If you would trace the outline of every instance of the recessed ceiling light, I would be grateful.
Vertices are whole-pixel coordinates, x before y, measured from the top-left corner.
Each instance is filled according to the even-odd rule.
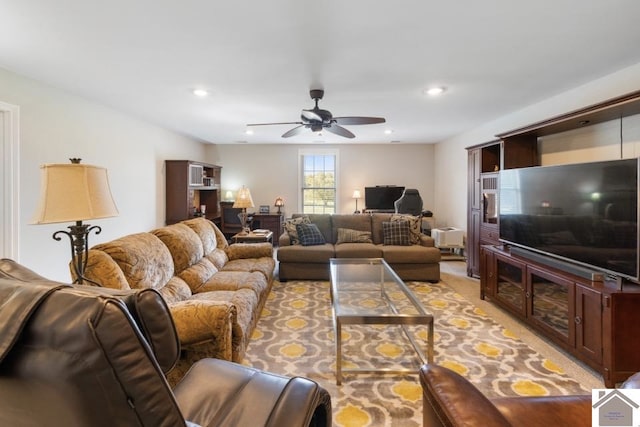
[[[433,87],[424,91],[424,93],[430,96],[436,96],[442,94],[445,90],[445,88],[443,87]]]
[[[393,133],[393,130],[389,129],[385,129],[387,130],[384,130],[384,133],[387,135],[389,135]]]
[[[193,92],[194,95],[200,97],[204,97],[208,95],[208,91],[207,91],[203,89],[194,89]]]
[[[245,132],[245,134],[249,135],[253,135],[254,133],[255,132],[251,129],[246,129]]]

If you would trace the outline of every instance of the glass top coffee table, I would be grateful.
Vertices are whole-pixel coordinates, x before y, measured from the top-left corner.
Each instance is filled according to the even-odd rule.
[[[336,349],[336,384],[341,385],[343,373],[416,373],[419,368],[411,369],[380,368],[372,369],[363,369],[359,368],[347,369],[342,367],[342,325],[400,325],[406,336],[422,363],[433,362],[433,315],[426,312],[424,308],[412,292],[383,259],[375,258],[331,258],[330,263],[331,293]],[[424,354],[407,325],[424,325],[428,328],[427,349],[427,358]]]

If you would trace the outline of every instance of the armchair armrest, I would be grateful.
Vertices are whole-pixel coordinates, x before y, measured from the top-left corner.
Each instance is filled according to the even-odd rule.
[[[285,231],[280,235],[278,239],[279,247],[286,246],[290,246],[291,244],[291,240],[289,236],[288,232]]]
[[[170,309],[181,345],[185,346],[196,345],[210,341],[214,341],[218,350],[217,356],[231,361],[232,355],[232,333],[242,335],[242,331],[237,322],[237,314],[235,306],[228,302],[200,300],[187,300],[170,305]]]
[[[273,257],[273,244],[266,242],[261,243],[235,243],[230,245],[226,250],[229,260],[253,258],[269,257]]]
[[[471,383],[455,372],[444,367],[432,364],[425,364],[420,371],[420,380],[423,390],[423,426],[468,426],[481,425],[485,427],[503,427],[510,426],[509,422],[491,402]]]
[[[420,237],[420,243],[422,246],[429,247],[435,247],[435,241],[433,238],[433,237],[423,234],[421,234]]]
[[[287,377],[262,371],[249,367],[226,361],[214,359],[202,359],[194,364],[174,390],[176,400],[186,420],[204,426],[234,425],[241,426],[258,425],[266,427],[290,426],[295,427],[318,426],[331,426],[331,405],[329,393],[313,381],[300,377]]]

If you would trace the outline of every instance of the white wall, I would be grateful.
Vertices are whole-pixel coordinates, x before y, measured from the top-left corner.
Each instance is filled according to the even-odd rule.
[[[102,227],[102,234],[90,236],[90,245],[110,240],[133,232],[146,231],[164,224],[164,176],[163,167],[165,159],[199,159],[205,156],[204,145],[194,140],[175,134],[112,109],[69,94],[4,70],[0,68],[0,101],[19,106],[21,139],[20,166],[20,225],[19,229],[20,249],[18,259],[22,264],[51,279],[68,281],[70,276],[67,264],[71,257],[69,241],[54,241],[51,236],[55,231],[65,229],[69,224],[30,225],[39,195],[39,165],[47,163],[67,163],[69,157],[81,157],[84,163],[102,166],[108,169],[112,192],[120,213],[118,217],[88,222]]]
[[[495,140],[495,135],[594,104],[632,92],[640,90],[640,64],[629,67],[515,112],[450,139],[438,143],[435,148],[435,205],[439,215],[448,219],[448,225],[466,229],[467,197],[466,171],[467,167],[467,147]],[[573,158],[583,161],[605,160],[602,156],[615,156],[618,151],[615,147],[615,142],[608,142],[609,148],[603,148],[598,144],[591,150],[587,149],[580,153],[550,154],[552,145],[541,145],[543,158],[546,164],[560,162]],[[637,119],[633,118],[625,121],[626,131],[625,138],[638,140]],[[637,143],[625,143],[625,157],[640,155]],[[632,150],[632,155],[626,150]]]
[[[272,205],[277,195],[285,198],[284,212],[288,215],[299,211],[298,162],[299,149],[337,149],[339,158],[338,184],[341,190],[338,202],[338,213],[352,213],[355,209],[355,200],[351,198],[354,189],[360,189],[363,195],[365,186],[384,185],[396,185],[418,189],[423,199],[424,209],[429,209],[437,213],[434,203],[434,168],[433,145],[425,144],[390,144],[386,145],[374,144],[340,145],[293,145],[285,144],[263,145],[232,144],[232,145],[208,146],[208,161],[222,166],[222,184],[223,194],[228,190],[235,191],[243,185],[250,188],[255,205]],[[358,200],[358,209],[364,208],[364,200]]]

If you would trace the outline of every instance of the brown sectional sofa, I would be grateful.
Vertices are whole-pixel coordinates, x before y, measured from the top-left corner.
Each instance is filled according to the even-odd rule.
[[[286,230],[280,237],[277,258],[279,262],[279,277],[280,281],[295,280],[329,280],[329,258],[384,258],[387,262],[403,280],[412,280],[437,282],[440,278],[440,250],[434,247],[434,239],[422,233],[419,238],[421,243],[407,246],[383,245],[383,222],[388,222],[394,214],[386,213],[374,213],[370,214],[311,214],[307,215],[311,223],[316,224],[327,242],[323,245],[305,246],[293,244]],[[339,228],[371,232],[372,243],[336,243]],[[300,218],[303,214],[294,214],[292,218]]]
[[[152,288],[158,291],[167,303],[175,323],[182,350],[182,355],[176,367],[168,375],[170,382],[176,383],[196,360],[208,357],[241,362],[246,348],[272,285],[275,266],[272,247],[270,243],[229,245],[220,230],[211,222],[203,218],[197,218],[146,232],[134,234],[95,246],[89,251],[85,277],[104,287],[119,289],[137,289]]]

